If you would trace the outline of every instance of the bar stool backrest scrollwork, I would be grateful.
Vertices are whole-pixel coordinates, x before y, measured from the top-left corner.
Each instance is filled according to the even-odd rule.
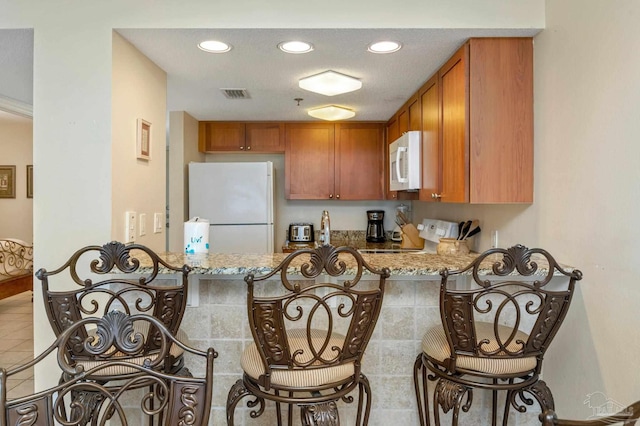
[[[299,407],[301,425],[340,424],[337,401],[349,404],[356,400],[350,393],[357,393],[356,415],[355,425],[367,425],[371,407],[371,389],[367,377],[361,370],[362,358],[379,316],[383,299],[386,279],[391,275],[388,268],[376,269],[365,261],[359,252],[349,247],[337,247],[325,245],[314,249],[303,249],[291,253],[271,272],[258,276],[251,273],[244,278],[248,286],[247,304],[250,327],[254,341],[244,349],[240,362],[244,375],[229,390],[227,401],[227,425],[233,426],[235,409],[241,399],[251,397],[246,404],[251,409],[249,416],[254,419],[264,414],[266,400],[275,403],[276,425],[293,424],[294,407]]]
[[[52,271],[40,268],[35,275],[42,283],[43,297],[49,321],[56,335],[60,336],[75,323],[86,317],[101,317],[112,311],[116,310],[131,314],[146,314],[158,319],[173,335],[177,335],[186,305],[188,286],[188,275],[191,269],[187,266],[177,267],[168,264],[149,248],[138,244],[125,245],[119,242],[113,241],[101,246],[87,246],[75,252],[64,265]],[[138,329],[153,336],[149,339],[145,339],[145,349],[148,353],[159,349],[158,331],[152,326],[141,322],[140,327],[151,326],[150,330]],[[69,348],[69,354],[72,359],[94,358],[93,354],[86,352],[84,346],[72,344]],[[77,326],[75,336],[70,340],[80,342],[89,337],[89,330]],[[162,274],[170,274],[167,279],[158,277]],[[57,290],[51,289],[54,280]]]
[[[443,270],[440,300],[441,316],[447,338],[452,351],[447,367],[451,371],[456,371],[456,360],[458,356],[486,357],[508,359],[534,357],[538,358],[538,373],[543,355],[557,332],[568,310],[574,292],[575,282],[583,277],[579,270],[565,271],[546,250],[537,248],[529,249],[519,244],[507,249],[492,249],[483,253],[464,269],[457,271]],[[470,285],[461,285],[455,278],[471,273]],[[552,283],[555,277],[569,277],[568,281],[557,287]],[[486,270],[487,263],[491,264],[492,276],[481,276],[479,270]]]
[[[54,343],[28,363],[8,369],[0,368],[0,425],[27,425],[51,426],[58,424],[77,426],[87,424],[87,418],[92,417],[92,424],[104,424],[108,420],[118,420],[121,425],[140,425],[143,415],[161,419],[157,424],[168,425],[186,424],[196,426],[206,426],[210,415],[213,378],[213,362],[218,355],[212,347],[202,351],[191,348],[178,341],[158,319],[147,315],[131,315],[118,311],[111,311],[102,317],[91,317],[78,320],[56,338]],[[62,373],[60,382],[56,386],[27,395],[7,400],[8,380],[39,363],[50,354],[55,355]],[[175,345],[195,359],[200,358],[206,369],[203,377],[186,377],[160,371],[156,366]],[[158,358],[146,358],[143,364],[126,361],[139,357],[144,351],[146,337],[135,330],[134,323],[146,323],[146,329],[157,329]],[[84,351],[104,360],[88,369],[69,361],[65,353],[68,346],[82,346]],[[100,382],[86,382],[85,377],[105,375],[104,370],[118,370],[122,373],[113,377],[118,381],[118,387],[109,387]],[[96,329],[96,334],[81,341],[75,340],[79,330],[90,328]],[[77,394],[88,391],[94,395],[91,404],[84,404],[77,400]],[[134,393],[125,391],[142,387],[150,387],[155,391]],[[133,404],[136,409],[125,409]]]
[[[354,376],[360,375],[361,359],[378,319],[383,298],[385,282],[390,274],[388,269],[377,270],[365,262],[357,251],[348,247],[335,247],[328,245],[313,249],[299,250],[291,254],[276,268],[268,274],[257,277],[252,274],[247,275],[249,320],[251,330],[266,372],[257,382],[267,390],[272,386],[270,379],[276,370],[319,369],[352,362],[356,369]],[[256,283],[267,280],[279,275],[281,287],[256,287]],[[377,280],[362,280],[364,272],[375,276]]]

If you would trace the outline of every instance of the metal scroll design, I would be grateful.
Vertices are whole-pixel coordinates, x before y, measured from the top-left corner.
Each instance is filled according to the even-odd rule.
[[[119,360],[126,361],[128,357],[140,356],[145,354],[145,336],[141,333],[134,330],[132,318],[139,321],[153,319],[142,315],[133,317],[118,311],[111,311],[103,317],[85,319],[78,322],[64,335],[61,345],[74,348],[74,350],[97,360]],[[72,376],[82,371],[84,367],[72,360],[68,360],[64,351],[59,351],[57,356],[59,365],[64,372]],[[166,336],[158,353],[145,359],[143,365],[147,368],[154,367],[162,362],[168,351],[168,345]],[[81,341],[75,329],[83,329],[90,324],[95,324],[96,329],[95,334],[88,335]]]
[[[300,275],[308,279],[316,278],[324,273],[334,277],[346,274],[348,266],[346,259],[352,261],[353,268],[352,278],[343,282],[342,287],[347,288],[355,286],[360,280],[365,269],[375,274],[380,275],[383,280],[391,276],[388,267],[379,270],[369,265],[356,250],[350,247],[336,247],[327,245],[312,249],[301,249],[290,254],[283,260],[279,266],[266,275],[257,278],[251,273],[244,278],[247,283],[251,283],[255,280],[263,280],[279,274],[282,283],[288,290],[297,292],[301,290],[299,284],[291,282],[288,277],[291,268],[298,269]]]
[[[303,249],[291,254],[269,274],[257,277],[252,274],[246,275],[245,280],[249,285],[248,302],[251,314],[251,324],[258,348],[267,366],[272,365],[288,366],[288,368],[318,368],[339,363],[348,360],[359,360],[365,349],[378,317],[383,296],[385,280],[389,273],[388,269],[377,270],[370,267],[358,252],[348,247],[322,246],[316,249]],[[279,273],[284,290],[281,295],[270,297],[254,297],[255,282],[265,280]],[[379,284],[372,289],[356,289],[365,268],[380,276]],[[354,271],[356,276],[338,283],[318,283],[317,277],[322,273],[338,277],[347,272],[348,264],[350,276]],[[294,345],[286,331],[295,328],[300,334]],[[287,273],[292,274],[292,265],[299,269],[303,279],[298,275],[295,281],[288,278]],[[353,262],[347,263],[347,256],[353,256]],[[300,262],[292,263],[297,258]]]
[[[19,417],[15,423],[15,426],[30,426],[35,425],[38,419],[38,406],[35,404],[28,405],[16,408],[16,413]]]
[[[481,255],[470,265],[464,270],[472,268],[472,274],[474,279],[477,283],[486,287],[491,285],[490,281],[480,277],[479,272],[482,263],[487,260],[492,260],[492,266],[491,267],[493,275],[500,276],[504,276],[518,274],[522,276],[527,276],[536,277],[532,280],[532,284],[537,287],[543,287],[550,282],[556,272],[569,277],[574,281],[582,279],[582,273],[578,270],[568,271],[564,270],[546,250],[538,248],[531,249],[519,244],[506,249],[491,249],[485,252]],[[498,256],[498,260],[494,260],[494,256]],[[533,261],[534,255],[538,257]]]
[[[94,259],[90,265],[92,272],[104,274],[109,272],[115,267],[125,273],[131,273],[136,271],[140,264],[139,260],[130,256],[130,251],[122,242],[113,241],[103,245],[100,251],[99,259]]]
[[[106,275],[116,270],[124,274],[139,273],[143,275],[125,282],[140,286],[148,286],[160,274],[160,266],[169,271],[182,273],[184,286],[186,282],[186,278],[191,268],[185,265],[179,268],[168,264],[149,248],[138,244],[125,245],[120,242],[112,241],[101,246],[94,245],[85,247],[75,252],[63,266],[53,271],[41,269],[36,272],[36,276],[46,284],[49,276],[57,274],[68,268],[70,276],[75,283],[85,288],[94,287],[93,279],[86,277],[80,277],[79,266],[84,266],[85,262],[80,260],[95,254],[98,258],[93,258],[89,263],[89,272],[93,274]],[[142,256],[150,262],[150,267],[140,268]],[[106,280],[100,283],[117,282],[117,280]],[[141,258],[132,256],[132,253],[141,254]]]
[[[355,311],[351,326],[345,342],[346,351],[349,356],[357,356],[362,354],[375,325],[376,319],[375,313],[377,312],[379,303],[381,302],[379,295],[375,294],[359,296],[358,298]]]
[[[338,410],[335,401],[329,401],[320,403],[305,405],[301,405],[301,422],[302,426],[339,426],[340,424]]]
[[[0,276],[6,276],[10,277],[22,275],[26,273],[31,273],[33,269],[33,247],[28,245],[24,245],[19,242],[12,240],[6,240],[0,239]]]
[[[534,397],[540,406],[542,412],[549,409],[554,410],[555,408],[555,403],[551,391],[544,381],[538,380],[537,382],[523,389],[511,391],[508,395],[507,403],[508,403],[519,412],[523,413],[527,411],[527,406],[533,405],[533,400],[525,395],[527,393]]]
[[[135,355],[141,353],[144,343],[144,337],[140,332],[136,333],[133,327],[133,323],[128,315],[118,311],[112,311],[107,313],[104,317],[98,319],[95,336],[91,336],[84,342],[84,348],[87,353],[94,355],[108,356],[107,353],[112,347],[121,352],[128,355]]]
[[[548,340],[553,337],[563,318],[563,314],[567,309],[569,302],[567,295],[550,295],[546,297],[542,312],[532,330],[529,344],[532,350],[543,350],[548,344]]]
[[[256,302],[254,306],[254,322],[261,348],[268,363],[278,365],[287,365],[289,360],[289,353],[284,334],[281,315],[282,310],[281,305],[278,301],[270,301],[268,302]]]
[[[182,405],[178,412],[178,426],[191,426],[199,423],[198,416],[197,406],[199,403],[199,395],[201,388],[194,386],[184,386],[181,390],[180,401]]]
[[[448,295],[444,300],[445,312],[447,312],[446,319],[450,338],[456,351],[473,352],[475,347],[475,336],[473,324],[473,314],[470,307],[471,305],[469,295]]]
[[[470,408],[472,400],[472,393],[471,389],[454,382],[445,379],[441,379],[437,382],[434,396],[434,400],[436,404],[436,410],[438,406],[442,408],[443,412],[446,413],[453,409],[457,412],[461,408],[466,412]],[[467,400],[464,406],[461,404],[465,395],[467,395]]]

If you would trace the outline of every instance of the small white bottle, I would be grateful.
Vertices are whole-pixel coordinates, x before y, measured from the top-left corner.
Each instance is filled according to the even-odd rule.
[[[331,245],[330,238],[330,221],[329,212],[325,209],[322,214],[321,221],[321,226],[320,239],[323,245]]]

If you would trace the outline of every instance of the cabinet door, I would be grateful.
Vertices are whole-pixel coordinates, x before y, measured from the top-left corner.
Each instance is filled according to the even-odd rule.
[[[409,130],[409,113],[408,108],[405,107],[404,109],[399,112],[398,117],[398,128],[399,132],[398,137]]]
[[[244,151],[245,147],[245,124],[238,122],[200,122],[199,127],[199,147],[201,151],[209,152],[224,151]]]
[[[441,126],[442,150],[441,157],[442,161],[441,190],[440,194],[442,202],[469,202],[469,166],[468,143],[469,110],[468,105],[468,44],[465,44],[439,71],[439,81],[441,88]]]
[[[266,153],[281,153],[285,151],[285,140],[284,123],[246,123],[245,127],[246,137],[246,151]]]
[[[471,39],[469,56],[470,72],[470,105],[471,111],[470,134],[470,168],[471,178],[470,203],[533,203],[533,41],[529,38],[487,38],[489,39]]]
[[[334,124],[318,123],[285,124],[285,195],[287,199],[334,199]]]
[[[421,131],[421,103],[418,94],[409,100],[408,113],[408,131]]]
[[[379,200],[383,198],[384,159],[383,148],[387,145],[383,144],[383,125],[376,123],[343,123],[335,125],[336,129],[335,174],[336,199],[344,200]]]
[[[440,137],[440,111],[439,88],[437,75],[429,80],[424,86],[420,94],[421,112],[422,142],[422,161],[421,165],[422,175],[422,187],[418,198],[422,201],[437,201],[433,196],[440,193],[441,156]]]
[[[388,145],[400,137],[399,124],[397,114],[387,123],[386,132],[386,141],[384,153],[384,178],[385,182],[384,186],[385,190],[385,199],[390,200],[397,200],[398,195],[397,191],[391,191],[389,187],[390,176],[389,163],[389,154]]]

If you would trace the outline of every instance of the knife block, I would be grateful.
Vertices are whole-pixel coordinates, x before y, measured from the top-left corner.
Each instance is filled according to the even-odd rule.
[[[409,223],[402,226],[402,237],[401,248],[406,248],[423,249],[425,240],[419,236],[419,232],[413,224]]]

